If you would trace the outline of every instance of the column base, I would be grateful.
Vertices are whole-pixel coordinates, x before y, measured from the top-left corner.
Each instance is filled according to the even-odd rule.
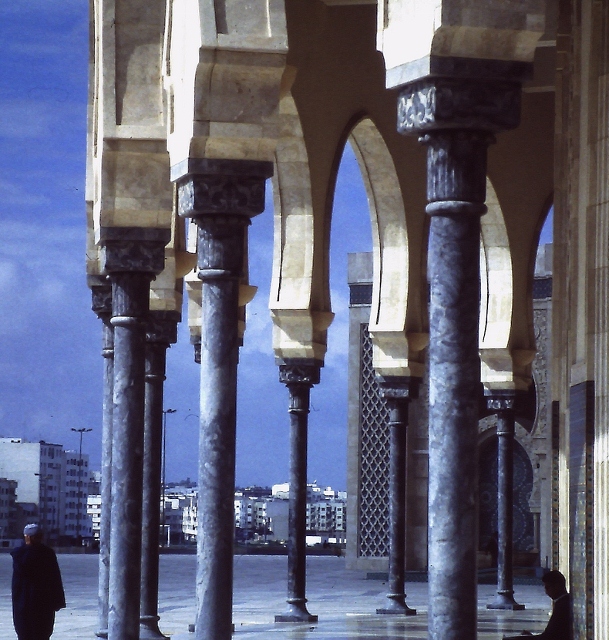
[[[140,616],[140,632],[139,636],[140,640],[161,640],[168,637],[161,633],[158,627],[159,616]]]
[[[375,613],[383,615],[400,615],[413,616],[417,614],[416,610],[409,607],[405,602],[405,595],[400,594],[396,595],[391,594],[387,596],[389,600],[388,606],[383,608],[377,608]]]
[[[96,631],[95,633],[96,637],[106,639],[108,638],[108,630],[107,628],[105,629],[101,629]]]
[[[309,623],[318,621],[318,616],[309,613],[306,607],[306,599],[295,599],[293,600],[288,600],[288,607],[285,613],[275,616],[275,622],[282,622],[295,623],[304,622]]]
[[[486,605],[486,609],[497,610],[525,610],[525,605],[516,602],[513,597],[513,591],[498,591],[492,602]]]

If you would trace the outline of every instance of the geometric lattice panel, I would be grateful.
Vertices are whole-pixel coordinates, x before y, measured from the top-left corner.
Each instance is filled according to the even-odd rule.
[[[360,441],[359,542],[359,557],[387,558],[389,546],[388,526],[389,522],[389,459],[390,447],[388,423],[389,416],[385,402],[380,395],[372,364],[372,343],[366,325],[362,323],[360,332]]]

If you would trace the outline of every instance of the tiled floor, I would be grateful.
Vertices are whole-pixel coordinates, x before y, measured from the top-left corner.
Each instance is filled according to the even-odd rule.
[[[320,616],[316,624],[274,624],[274,616],[284,612],[285,606],[287,561],[285,557],[237,556],[234,567],[234,619],[236,640],[361,640],[392,638],[407,640],[427,637],[427,583],[407,583],[408,605],[418,610],[417,617],[376,616],[375,609],[384,605],[386,585],[379,581],[366,580],[363,574],[346,571],[343,557],[309,557],[308,562],[307,594],[309,611]],[[97,556],[60,555],[59,560],[63,575],[68,608],[58,612],[53,640],[78,640],[94,637],[97,619]],[[196,557],[192,555],[165,555],[161,557],[160,602],[160,629],[174,640],[192,639],[195,635],[187,633],[188,625],[193,622],[195,613],[194,593]],[[483,640],[500,640],[503,634],[514,634],[526,628],[536,633],[544,629],[551,603],[540,585],[516,585],[516,599],[526,605],[526,610],[518,612],[499,612],[486,610],[485,606],[495,591],[492,585],[479,585],[479,638]],[[9,554],[0,554],[0,640],[16,640],[12,625],[10,593],[11,561]]]

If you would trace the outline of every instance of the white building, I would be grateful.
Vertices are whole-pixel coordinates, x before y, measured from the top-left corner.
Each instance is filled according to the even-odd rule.
[[[12,540],[18,538],[20,534],[17,527],[17,521],[16,494],[17,482],[6,478],[0,477],[0,546],[8,546],[8,540]]]
[[[197,494],[195,491],[188,499],[182,510],[182,530],[185,542],[191,542],[196,541],[197,537]]]
[[[100,539],[101,513],[101,494],[89,494],[87,497],[87,515],[91,525],[91,535],[95,541]]]
[[[234,501],[235,517],[235,528],[252,531],[263,534],[268,527],[267,504],[269,499],[263,498],[251,497],[243,496],[240,492],[236,492]]]
[[[76,451],[65,451],[66,472],[65,481],[65,535],[72,537],[92,538],[92,526],[91,519],[88,514],[87,502],[89,479],[89,456],[83,453],[81,458]]]
[[[16,493],[16,504],[27,517],[36,521],[43,527],[49,540],[57,543],[61,537],[91,536],[91,526],[86,514],[87,508],[88,456],[83,453],[80,467],[77,453],[64,450],[62,445],[44,442],[29,442],[21,438],[0,438],[0,476],[17,482]],[[80,530],[77,522],[80,514]]]
[[[164,506],[162,512],[164,515],[164,523],[162,523],[161,538],[160,543],[165,546],[169,546],[172,544],[179,544],[188,540],[184,528],[184,512],[196,501],[196,497],[192,490],[181,487],[176,487],[170,493],[166,493],[164,497]]]

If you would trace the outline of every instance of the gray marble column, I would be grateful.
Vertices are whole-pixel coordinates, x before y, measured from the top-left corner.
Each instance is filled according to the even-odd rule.
[[[480,385],[479,338],[480,278],[480,216],[485,213],[487,147],[493,140],[493,133],[518,125],[521,86],[516,82],[483,78],[479,81],[471,78],[428,78],[405,86],[398,97],[398,129],[404,134],[416,134],[427,147],[427,213],[431,216],[428,259],[430,337],[429,360],[429,638],[433,640],[472,640],[477,634],[477,596],[478,404]],[[485,71],[485,67],[476,68],[473,60],[470,75]]]
[[[510,390],[489,392],[486,396],[487,409],[497,415],[498,475],[498,570],[497,574],[498,580],[497,594],[491,603],[487,604],[487,609],[514,610],[525,610],[525,605],[519,604],[514,600],[513,579],[513,461],[515,426],[515,417],[514,406],[517,392]]]
[[[140,605],[140,640],[153,640],[166,637],[160,631],[158,625],[159,543],[159,530],[161,522],[161,483],[164,385],[166,368],[166,352],[170,345],[177,342],[177,324],[181,315],[174,311],[150,311],[146,334],[145,414],[144,437],[143,476],[141,592]]]
[[[385,401],[389,411],[390,451],[389,496],[389,589],[387,606],[376,610],[377,614],[416,615],[416,611],[408,606],[405,601],[405,544],[406,522],[406,432],[408,424],[408,410],[410,400],[417,398],[420,380],[416,378],[392,376],[391,377],[377,376],[381,394]]]
[[[101,470],[101,504],[98,582],[98,629],[95,635],[101,638],[108,638],[108,608],[110,549],[111,480],[112,462],[112,411],[113,407],[114,347],[113,329],[110,321],[112,313],[112,287],[106,276],[89,276],[88,283],[92,292],[92,309],[103,322],[102,355],[104,359]]]
[[[164,268],[164,247],[170,238],[170,229],[121,228],[102,228],[100,243],[102,250],[102,265],[112,284],[112,325],[114,329],[114,363],[111,514],[108,640],[139,640],[141,556],[143,450],[144,438],[145,356],[145,335],[149,306],[150,280]]]
[[[290,437],[290,473],[289,496],[289,515],[287,608],[285,613],[275,616],[275,622],[317,622],[318,616],[309,613],[306,606],[306,536],[308,421],[311,387],[320,381],[320,364],[313,361],[289,359],[279,365],[279,374],[280,382],[286,385],[289,391]]]
[[[172,178],[177,184],[179,215],[193,218],[198,226],[198,274],[202,284],[201,394],[198,483],[197,580],[197,608],[195,626],[195,640],[229,640],[232,635],[232,610],[236,409],[238,349],[240,342],[238,333],[239,285],[243,276],[247,226],[251,217],[264,211],[265,180],[272,175],[272,162],[192,159],[172,169]]]

